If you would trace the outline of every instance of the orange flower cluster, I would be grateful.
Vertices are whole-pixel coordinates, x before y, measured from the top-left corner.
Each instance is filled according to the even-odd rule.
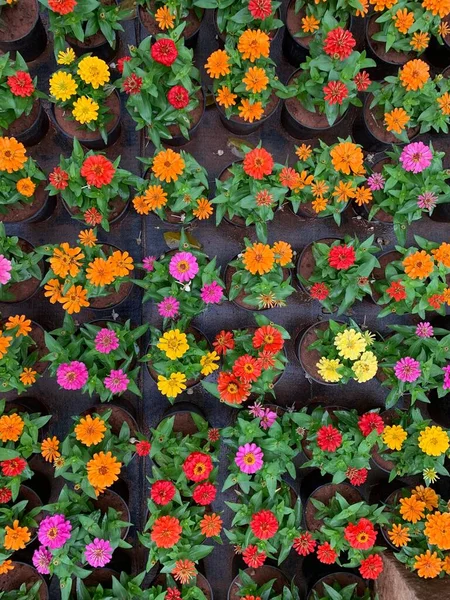
[[[278,241],[271,248],[269,245],[261,243],[255,243],[248,246],[242,256],[242,261],[245,269],[253,275],[263,275],[269,273],[275,264],[277,264],[283,267],[291,263],[293,255],[291,245],[283,241]]]

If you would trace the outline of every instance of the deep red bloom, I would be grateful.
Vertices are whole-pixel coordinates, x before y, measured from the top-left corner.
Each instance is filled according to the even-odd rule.
[[[123,89],[126,93],[130,95],[134,95],[139,93],[142,87],[143,79],[134,73],[125,78],[123,82]]]
[[[49,181],[56,189],[61,190],[65,189],[69,184],[69,174],[58,166],[53,169],[53,170],[49,175]]]
[[[237,359],[234,363],[232,370],[234,375],[239,378],[245,382],[254,382],[260,377],[262,369],[260,364],[258,360],[251,356],[246,354]]]
[[[360,569],[359,570],[362,577],[366,579],[377,579],[383,570],[383,562],[380,555],[371,554],[365,559],[361,561]]]
[[[189,103],[189,94],[187,89],[180,85],[178,85],[171,88],[167,94],[167,98],[169,102],[174,108],[179,110],[185,108]]]
[[[338,554],[333,550],[328,542],[324,542],[324,543],[317,547],[317,557],[319,561],[325,564],[331,564],[335,563],[337,558],[338,558]]]
[[[83,163],[80,171],[81,175],[85,178],[88,185],[100,188],[111,183],[115,173],[115,169],[113,163],[104,156],[102,155],[91,155],[86,158]]]
[[[400,281],[393,281],[386,291],[387,295],[394,299],[396,301],[404,300],[407,296],[405,288]]]
[[[260,327],[255,331],[252,341],[253,348],[261,348],[263,351],[275,354],[283,348],[284,342],[281,332],[276,328],[271,325],[267,325]]]
[[[362,72],[357,73],[354,79],[354,83],[355,83],[358,91],[361,92],[365,92],[371,83],[371,82],[369,74],[365,71],[360,71]]]
[[[373,547],[376,540],[377,534],[373,525],[367,518],[361,518],[356,524],[350,523],[347,526],[344,530],[344,536],[352,548],[360,550],[367,550]]]
[[[12,497],[12,493],[10,489],[5,487],[4,488],[0,488],[0,503],[6,503],[10,501]]]
[[[344,83],[339,81],[330,81],[323,89],[325,102],[327,102],[331,105],[337,104],[341,105],[343,101],[348,97],[348,89]]]
[[[303,532],[301,535],[293,540],[293,547],[296,552],[301,556],[306,556],[313,552],[317,543],[309,532]]]
[[[360,416],[358,422],[358,426],[363,435],[366,437],[373,431],[376,430],[378,434],[382,433],[384,429],[384,422],[380,415],[376,412],[369,412]]]
[[[249,11],[253,18],[263,20],[271,16],[272,12],[272,5],[271,0],[250,0],[248,6]]]
[[[217,489],[213,484],[207,483],[203,483],[196,486],[193,492],[193,500],[198,504],[203,506],[207,506],[213,502],[215,498],[217,493]]]
[[[152,45],[151,50],[151,55],[154,60],[165,66],[170,67],[176,59],[178,55],[178,52],[175,44],[173,40],[169,38],[163,38],[158,40]]]
[[[323,283],[317,282],[311,287],[310,292],[311,297],[320,301],[324,300],[328,297],[329,293],[329,290],[327,286]]]
[[[257,545],[249,545],[243,552],[242,554],[244,562],[250,567],[255,569],[261,567],[264,563],[266,559],[266,554],[259,551]]]
[[[102,215],[99,212],[95,207],[93,207],[85,211],[84,216],[83,214],[86,224],[87,224],[91,226],[95,226],[101,223],[102,219]]]
[[[21,474],[27,466],[27,461],[20,457],[12,459],[3,461],[0,464],[2,468],[2,473],[4,476],[13,477]]]
[[[250,526],[254,535],[258,538],[264,540],[269,539],[275,535],[279,526],[278,521],[274,513],[269,510],[261,510],[252,516],[250,523]]]
[[[17,71],[15,75],[7,77],[7,82],[10,89],[13,95],[23,97],[29,97],[34,93],[35,89],[31,76],[27,72],[21,71]]]
[[[331,248],[329,253],[328,260],[329,265],[334,268],[341,270],[344,270],[349,268],[355,263],[356,259],[356,254],[354,249],[352,246],[342,245],[338,245]]]
[[[368,471],[364,468],[358,469],[351,467],[349,467],[346,472],[346,476],[349,480],[352,485],[357,486],[362,485],[366,480],[368,475]]]
[[[339,448],[342,443],[342,436],[336,428],[331,425],[327,425],[320,428],[317,433],[317,443],[320,449],[324,451],[334,452]]]
[[[181,597],[181,592],[175,587],[168,587],[166,591],[165,599],[163,600],[181,600],[182,596]]]
[[[76,0],[49,0],[48,4],[50,9],[55,12],[62,15],[68,14],[72,12],[77,4]]]
[[[212,428],[208,430],[207,438],[208,436],[208,441],[213,443],[219,441],[220,437],[220,430],[216,428]]]
[[[349,57],[353,50],[356,44],[356,41],[350,31],[344,29],[339,27],[328,33],[324,41],[323,51],[333,58],[342,60]]]
[[[126,56],[119,58],[117,62],[117,69],[122,75],[124,68],[124,63],[132,60],[131,57],[132,56]]]
[[[187,478],[190,480],[198,482],[207,479],[213,469],[212,461],[210,456],[204,453],[196,451],[191,453],[186,459],[183,464],[183,470]]]
[[[171,481],[165,480],[160,480],[153,483],[151,489],[150,495],[152,500],[157,504],[163,506],[168,504],[172,500],[175,495],[176,491],[176,487]]]
[[[234,349],[235,345],[233,333],[228,331],[222,330],[217,334],[213,343],[214,350],[220,355],[222,354],[225,355],[227,351]]]
[[[141,440],[137,442],[135,446],[136,452],[141,457],[150,455],[149,454],[151,449],[151,443],[145,440]]]

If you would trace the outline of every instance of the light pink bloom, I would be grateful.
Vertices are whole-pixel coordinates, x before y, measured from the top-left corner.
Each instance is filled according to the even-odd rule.
[[[43,546],[41,546],[35,550],[32,559],[33,564],[38,572],[39,573],[45,575],[51,574],[49,567],[52,559],[52,555],[50,551]]]
[[[274,423],[276,420],[277,416],[276,412],[272,411],[268,408],[264,408],[266,409],[263,409],[263,414],[261,417],[260,424],[261,428],[265,430],[270,428]]]
[[[417,326],[415,331],[416,335],[422,338],[427,338],[432,337],[434,333],[434,329],[433,328],[429,322],[422,322],[417,325]]]
[[[67,520],[63,514],[58,514],[46,517],[41,522],[39,526],[38,535],[39,542],[43,545],[51,549],[57,549],[62,547],[67,541],[71,535],[72,526],[69,520]]]
[[[120,393],[126,391],[127,387],[129,383],[129,379],[122,369],[117,370],[111,370],[110,374],[105,378],[104,383],[105,387],[110,390],[113,394]]]
[[[203,301],[207,304],[211,303],[215,304],[219,303],[222,299],[223,295],[223,288],[215,281],[210,284],[206,284],[202,287],[201,292],[201,297]]]
[[[420,173],[431,164],[433,157],[432,153],[429,147],[420,141],[408,144],[403,150],[399,160],[406,171],[416,173]]]
[[[169,270],[170,274],[178,281],[183,282],[187,282],[193,279],[199,270],[197,259],[191,252],[178,252],[170,259]]]
[[[95,340],[95,349],[100,352],[104,354],[108,354],[119,347],[119,340],[116,332],[110,329],[106,328],[102,328],[97,334]]]
[[[156,256],[148,256],[143,259],[143,268],[148,272],[152,272],[154,269],[154,264],[156,260]]]
[[[12,263],[8,259],[3,256],[5,255],[0,254],[0,284],[5,285],[11,278],[11,274],[10,272],[12,268]]]
[[[85,558],[89,565],[95,568],[104,567],[108,563],[109,563],[112,557],[113,549],[109,541],[97,538],[95,538],[93,542],[87,545],[85,549]]]
[[[396,377],[401,381],[411,383],[415,381],[420,377],[421,373],[420,363],[416,360],[410,357],[405,357],[400,360],[395,364],[394,369]]]
[[[249,407],[249,413],[254,417],[262,417],[264,414],[264,410],[261,403],[259,402],[255,402],[255,404]]]
[[[426,210],[430,212],[435,208],[438,199],[436,195],[432,192],[427,191],[422,194],[418,196],[417,204],[421,209]]]
[[[176,298],[172,296],[168,296],[161,301],[158,305],[158,312],[162,317],[167,318],[173,318],[177,316],[179,312],[179,308],[180,304]]]
[[[372,173],[367,180],[367,184],[370,190],[373,191],[378,191],[383,189],[385,184],[385,179],[381,173]]]
[[[242,472],[249,474],[253,474],[263,467],[263,457],[264,455],[260,447],[253,443],[247,443],[244,445],[239,447],[235,458],[235,462]]]
[[[70,390],[77,390],[82,388],[87,382],[89,374],[85,364],[78,361],[71,361],[73,362],[60,364],[57,370],[57,382],[63,389]]]

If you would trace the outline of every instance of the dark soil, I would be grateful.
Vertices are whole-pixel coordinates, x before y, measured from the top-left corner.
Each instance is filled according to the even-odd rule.
[[[297,273],[306,279],[310,278],[314,272],[316,265],[315,260],[313,254],[313,244],[308,244],[304,249],[301,254],[298,261],[297,266]],[[338,238],[324,238],[316,241],[315,243],[319,242],[331,245],[335,241],[340,239]]]
[[[38,2],[35,0],[21,0],[16,4],[3,6],[1,11],[0,34],[0,40],[3,42],[11,42],[22,39],[33,29],[39,16]]]
[[[112,223],[111,222],[121,217],[126,210],[128,206],[128,201],[124,201],[122,198],[118,197],[109,202],[109,206],[111,210],[110,214],[108,216],[108,222]],[[67,211],[72,215],[80,215],[81,212],[79,208],[75,206],[69,206],[63,199],[63,204]]]
[[[368,100],[364,105],[364,116],[366,124],[372,134],[380,141],[387,144],[395,144],[399,142],[398,138],[392,133],[387,131],[384,125],[384,119],[383,115],[379,111],[377,106],[372,111],[369,107],[373,99],[373,95],[369,93]],[[410,140],[417,134],[420,128],[416,127],[411,129],[407,129],[407,135]]]
[[[285,100],[285,107],[291,116],[300,124],[312,129],[326,129],[331,128],[325,113],[322,114],[318,112],[312,112],[308,110],[294,97]],[[290,86],[300,75],[300,71],[296,71],[291,77],[288,82]],[[341,121],[347,113],[346,113],[341,117],[339,117],[333,125],[333,127]]]
[[[33,277],[22,282],[18,282],[8,286],[7,291],[13,295],[13,300],[8,302],[21,302],[31,297],[39,287],[40,281],[39,279]],[[18,245],[24,253],[30,254],[34,250],[34,246],[20,237],[19,240]],[[44,264],[41,260],[39,264],[41,269],[41,273],[43,273]]]
[[[85,141],[93,141],[101,137],[98,130],[93,131],[85,129],[84,127],[75,120],[69,120],[66,116],[66,112],[60,107],[54,104],[54,110],[56,121],[64,133],[71,137],[76,137],[80,142]],[[112,114],[112,118],[108,123],[106,127],[107,132],[111,132],[120,120],[121,108],[120,99],[117,93],[112,93],[106,100],[105,104],[106,106]]]
[[[47,584],[42,576],[32,566],[22,562],[13,561],[14,569],[6,574],[4,575],[0,575],[0,591],[10,591],[19,589],[22,584],[26,583],[28,588],[32,587],[37,581],[41,581],[41,585],[39,591],[39,596],[40,600],[48,600],[49,597]]]
[[[299,45],[305,48],[309,48],[309,46],[314,36],[312,35],[305,36],[299,37],[295,35],[302,30],[302,18],[306,16],[306,12],[303,8],[297,13],[295,13],[295,0],[291,0],[288,6],[285,23],[288,30],[294,38]]]
[[[24,114],[14,121],[5,132],[4,135],[6,137],[18,137],[30,128],[35,123],[38,118],[40,110],[40,100],[36,99],[33,104],[32,109],[28,115]],[[3,17],[3,10],[2,12],[2,19]]]
[[[97,413],[102,415],[111,409],[112,412],[108,422],[111,426],[112,433],[118,436],[120,432],[123,423],[126,422],[130,429],[130,433],[131,437],[135,437],[139,430],[138,426],[135,419],[130,413],[120,406],[109,404],[97,404],[83,413],[84,415]]]
[[[46,185],[44,181],[36,188],[33,200],[31,203],[18,203],[8,207],[8,212],[4,214],[0,214],[0,222],[11,223],[17,223],[30,218],[36,214],[41,210],[48,198],[48,193],[45,189]]]

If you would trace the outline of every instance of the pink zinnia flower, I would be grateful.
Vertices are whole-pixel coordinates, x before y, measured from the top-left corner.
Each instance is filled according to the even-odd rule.
[[[97,334],[95,340],[95,349],[99,352],[104,354],[108,354],[119,347],[119,340],[117,334],[113,330],[106,328],[102,328]]]
[[[215,281],[210,284],[206,284],[202,287],[201,292],[201,297],[203,301],[207,304],[211,303],[215,304],[219,303],[222,299],[223,295],[223,288]]]
[[[399,159],[404,169],[409,172],[418,173],[422,172],[425,169],[431,164],[433,157],[431,150],[422,141],[409,144],[403,149]]]
[[[395,364],[394,369],[396,377],[401,381],[410,383],[416,381],[420,377],[421,373],[420,363],[416,360],[410,357],[405,357],[400,360]]]
[[[88,380],[88,371],[84,363],[77,361],[71,361],[73,362],[60,364],[57,370],[57,382],[63,389],[70,390],[77,390],[82,388]]]
[[[260,421],[260,426],[265,430],[269,428],[273,425],[276,420],[277,416],[276,412],[272,411],[268,408],[264,409],[263,410],[263,414]]]
[[[0,284],[5,285],[11,278],[11,274],[10,272],[12,268],[12,263],[8,259],[3,256],[5,255],[0,254]]]
[[[447,367],[443,367],[444,377],[443,389],[450,389],[450,365],[445,366]]]
[[[156,260],[156,256],[148,256],[143,259],[143,263],[142,264],[144,269],[148,272],[152,272],[154,269],[154,264]]]
[[[429,322],[422,322],[417,325],[417,326],[415,331],[416,335],[422,338],[428,338],[434,335],[434,330],[432,326]]]
[[[114,394],[120,393],[126,391],[127,387],[129,383],[129,379],[122,369],[117,370],[111,370],[110,374],[105,378],[104,383],[105,387],[111,391]]]
[[[35,550],[32,559],[33,564],[37,570],[39,574],[47,575],[51,573],[49,567],[52,559],[52,555],[50,551],[43,546],[41,546]]]
[[[161,316],[165,318],[173,318],[177,316],[179,312],[179,308],[180,304],[176,298],[172,296],[168,296],[161,301],[158,305],[158,311]]]
[[[41,522],[39,526],[38,535],[39,542],[43,545],[51,549],[57,549],[62,547],[67,541],[71,535],[72,526],[69,520],[66,520],[64,514],[58,514],[46,517]]]
[[[371,191],[378,191],[383,189],[385,184],[385,179],[381,173],[372,173],[367,180],[367,184]]]
[[[87,545],[85,549],[85,558],[89,565],[95,568],[104,567],[108,563],[109,563],[112,557],[113,549],[109,541],[97,538],[95,538],[93,542]]]
[[[244,445],[239,447],[235,458],[235,462],[242,472],[249,474],[253,474],[263,467],[263,457],[264,455],[260,447],[253,443],[247,443]]]
[[[249,407],[249,413],[254,417],[262,417],[264,414],[264,410],[261,403],[256,401],[254,405]]]
[[[178,281],[183,282],[187,282],[193,279],[199,270],[198,262],[194,255],[189,252],[177,252],[171,259],[169,266],[169,273]]]
[[[426,191],[422,194],[418,196],[417,204],[421,209],[426,210],[430,212],[435,208],[438,198],[433,192]]]

